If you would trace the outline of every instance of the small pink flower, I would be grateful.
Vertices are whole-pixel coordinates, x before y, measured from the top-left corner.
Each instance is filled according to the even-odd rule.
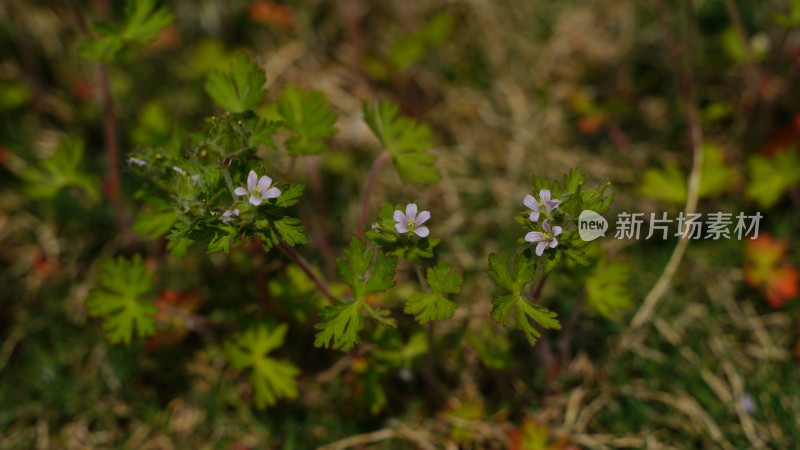
[[[536,231],[527,233],[525,237],[525,241],[533,243],[538,243],[535,251],[537,256],[541,256],[546,247],[555,248],[558,244],[556,237],[564,230],[559,226],[555,226],[551,227],[547,220],[543,220],[542,227],[543,231],[541,232]]]
[[[278,197],[281,195],[281,191],[276,187],[272,186],[272,179],[265,175],[259,178],[255,171],[251,170],[249,173],[247,181],[247,187],[238,187],[234,190],[234,194],[241,196],[245,196],[249,195],[249,201],[252,205],[257,206],[261,204],[265,200]]]
[[[395,210],[393,218],[396,222],[395,227],[398,233],[403,234],[410,232],[412,232],[420,237],[427,237],[429,234],[429,228],[420,225],[430,219],[431,215],[429,211],[423,211],[417,214],[418,209],[416,204],[407,204],[405,213],[399,210]]]
[[[556,209],[560,203],[560,200],[555,199],[551,199],[551,191],[544,189],[539,192],[539,199],[538,203],[535,198],[529,194],[524,197],[523,204],[532,211],[529,218],[533,222],[537,222],[543,207],[546,215],[550,214],[552,210]]]

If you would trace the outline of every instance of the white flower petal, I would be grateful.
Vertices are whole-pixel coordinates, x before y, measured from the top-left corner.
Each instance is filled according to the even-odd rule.
[[[431,215],[429,211],[423,211],[418,214],[416,221],[415,220],[416,225],[420,225],[430,219]]]
[[[248,195],[248,192],[246,188],[242,187],[238,187],[234,190],[234,194],[238,196],[243,196]]]
[[[255,171],[251,170],[248,175],[247,182],[247,187],[248,191],[252,192],[255,191],[256,185],[257,187],[258,177]]]
[[[259,192],[263,192],[267,190],[271,185],[272,183],[272,179],[264,174],[259,180],[257,184],[257,188]]]
[[[543,236],[541,232],[533,231],[535,232],[530,232],[526,234],[525,239],[525,241],[533,243],[535,242],[539,242],[543,240]]]
[[[558,244],[558,242],[554,237],[550,242],[549,244],[550,248],[555,248]]]
[[[407,220],[405,214],[401,211],[399,210],[395,210],[393,215],[393,219],[397,222],[406,224]]]
[[[272,187],[267,190],[262,194],[262,198],[266,199],[275,198],[279,197],[281,194],[281,190],[276,187]]]
[[[429,234],[429,229],[426,227],[419,227],[413,230],[413,232],[418,235],[418,236],[423,238],[428,236]]]
[[[529,219],[533,222],[537,222],[540,215],[540,213],[539,211],[535,211],[530,214]]]
[[[528,194],[524,197],[523,204],[528,208],[534,211],[539,211],[539,205],[534,198],[534,197]]]
[[[406,223],[403,221],[404,222],[399,222],[395,224],[395,229],[396,227],[397,232],[403,234],[408,232],[409,231]]]
[[[249,201],[252,205],[257,206],[259,206],[262,202],[262,198],[259,197],[255,195],[250,195]]]
[[[418,209],[416,203],[411,203],[413,204],[408,204],[406,207],[406,216],[408,220],[410,220],[415,221],[416,219]]]
[[[540,191],[539,196],[541,202],[546,203],[551,200],[551,194],[550,190],[544,189]]]
[[[542,224],[542,228],[547,232],[552,234],[552,230],[550,224],[546,221],[548,220],[544,220]]]
[[[542,255],[544,250],[547,246],[547,242],[542,241],[537,244],[535,252],[537,256],[541,256]]]
[[[562,227],[558,226],[553,226],[552,228],[552,232],[554,236],[557,236],[562,233],[563,230]]]

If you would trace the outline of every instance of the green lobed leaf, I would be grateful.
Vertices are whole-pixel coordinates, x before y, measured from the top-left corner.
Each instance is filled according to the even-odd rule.
[[[514,259],[514,265],[513,274],[509,269],[509,262],[510,256],[505,252],[500,254],[490,254],[489,259],[489,274],[496,284],[512,292],[518,293],[522,293],[527,285],[527,284],[534,280],[535,264],[533,260],[522,255],[517,255]]]
[[[155,315],[158,309],[145,295],[153,288],[153,275],[147,272],[140,256],[136,255],[130,260],[119,258],[106,260],[102,265],[98,277],[99,286],[91,291],[86,301],[86,306],[90,316],[104,318],[103,327],[110,342],[129,344],[135,333],[140,337],[152,335],[155,331]]]
[[[308,155],[318,153],[325,148],[324,139],[335,135],[337,131],[334,125],[337,118],[330,110],[326,96],[322,92],[314,91],[304,94],[302,90],[294,86],[288,85],[282,91],[278,100],[278,110],[282,118],[282,124],[293,134],[285,143],[291,155]]]
[[[95,203],[100,200],[99,181],[82,168],[84,153],[84,145],[82,140],[70,140],[64,139],[59,143],[51,157],[39,163],[38,167],[29,167],[22,174],[27,195],[34,200],[54,198],[62,189],[73,187],[82,190],[91,202]]]
[[[161,31],[172,23],[173,17],[167,8],[163,7],[156,10],[156,0],[137,0],[127,2],[126,15],[127,19],[121,34],[122,39],[127,42],[132,42],[140,44],[145,44],[156,38]]]
[[[233,113],[242,113],[255,108],[261,101],[265,94],[263,87],[266,81],[264,71],[250,61],[246,55],[242,55],[233,59],[228,70],[224,72],[216,71],[209,74],[205,84],[205,89],[217,105]]]
[[[343,302],[334,301],[334,306],[325,307],[320,314],[324,321],[314,326],[319,331],[316,335],[314,345],[318,347],[332,348],[346,352],[353,348],[359,341],[359,332],[365,327],[365,320],[361,312],[363,300],[356,300],[349,302]]]
[[[645,171],[643,180],[638,192],[649,198],[676,204],[682,204],[686,201],[687,191],[687,181],[683,173],[674,164],[668,164],[662,169],[649,169]],[[720,194],[729,188],[735,174],[734,170],[725,163],[723,151],[720,147],[710,143],[704,143],[701,148],[703,155],[703,163],[699,193],[700,198],[711,197]]]
[[[546,329],[559,329],[560,325],[555,313],[543,307],[531,304],[524,296],[525,287],[534,279],[535,262],[521,253],[514,258],[513,267],[509,267],[510,256],[506,253],[489,255],[489,274],[498,285],[508,290],[512,294],[495,297],[492,301],[493,305],[491,317],[500,324],[507,326],[514,322],[525,335],[530,344],[534,345],[540,336],[540,332],[534,327],[533,322]]]
[[[276,359],[266,355],[283,345],[284,339],[287,329],[287,325],[283,324],[272,330],[264,325],[249,329],[236,335],[232,339],[225,343],[225,353],[233,368],[239,371],[250,370],[250,382],[254,390],[256,407],[263,408],[274,405],[280,398],[295,398],[297,394],[296,377],[300,374],[300,370],[290,362],[282,359]]]
[[[351,349],[359,340],[358,334],[365,324],[361,308],[366,308],[368,314],[380,323],[389,326],[394,326],[394,321],[387,317],[388,311],[373,308],[365,303],[366,296],[371,293],[381,292],[395,285],[394,275],[397,262],[395,258],[386,255],[378,249],[369,249],[365,243],[357,238],[353,238],[344,253],[344,257],[336,260],[342,280],[351,287],[354,301],[344,303],[334,300],[334,306],[326,307],[321,314],[323,321],[315,326],[319,331],[315,340],[315,346],[331,347],[344,351]]]
[[[463,279],[459,274],[453,273],[451,268],[444,261],[440,261],[437,265],[427,269],[427,280],[431,293],[414,293],[407,300],[404,312],[415,316],[415,320],[422,324],[435,320],[448,319],[452,317],[458,305],[443,295],[459,293]]]
[[[288,207],[297,204],[304,191],[305,184],[296,182],[291,182],[289,186],[281,189],[281,195],[276,200],[276,206],[281,207]]]
[[[156,38],[161,31],[172,23],[174,18],[166,7],[156,9],[156,0],[137,0],[127,2],[125,22],[120,31],[108,25],[98,24],[94,27],[95,34],[99,36],[96,40],[85,43],[81,48],[81,55],[96,61],[110,62],[114,60],[126,46],[131,44],[144,45]]]
[[[761,207],[770,207],[776,203],[786,190],[797,185],[800,181],[800,152],[795,148],[777,152],[771,159],[760,155],[752,157],[748,162],[749,172],[749,180],[746,190],[747,197],[756,201]]]
[[[428,150],[433,144],[431,131],[428,126],[411,119],[400,116],[398,106],[388,101],[380,101],[375,107],[366,103],[362,104],[365,120],[373,132],[379,139],[386,150],[391,155],[402,180],[418,185],[423,185],[440,179],[440,174],[434,165],[435,157],[429,154]]]
[[[491,318],[507,327],[512,321],[512,317],[518,327],[525,335],[530,345],[534,345],[542,334],[535,328],[534,323],[546,329],[560,329],[560,324],[555,313],[543,307],[534,305],[530,303],[520,294],[512,294],[510,295],[500,296],[493,299],[493,308],[491,314]]]
[[[133,225],[133,228],[137,233],[150,239],[158,239],[165,235],[170,231],[177,220],[178,216],[174,208],[163,200],[153,200],[146,208],[141,211]]]
[[[353,296],[358,300],[363,300],[367,294],[384,291],[394,285],[394,275],[396,264],[396,258],[388,257],[378,249],[368,249],[366,243],[357,238],[353,238],[349,246],[344,252],[345,257],[337,259],[337,265],[344,282],[352,288]]]
[[[606,260],[597,266],[586,282],[587,298],[587,303],[601,315],[608,318],[618,311],[623,310],[631,306],[632,300],[629,287],[630,277],[630,266],[623,262],[612,260]]]

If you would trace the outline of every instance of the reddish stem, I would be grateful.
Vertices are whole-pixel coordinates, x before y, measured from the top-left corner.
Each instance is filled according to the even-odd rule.
[[[369,202],[372,190],[379,171],[383,164],[390,159],[390,154],[384,150],[374,161],[366,179],[364,190],[362,194],[362,198],[359,216],[357,226],[357,236],[363,238],[367,214],[369,207]]]
[[[289,245],[282,241],[278,245],[279,249],[296,264],[297,264],[315,285],[320,293],[324,295],[329,299],[334,299],[335,297],[330,291],[324,281],[316,275],[309,263]]]

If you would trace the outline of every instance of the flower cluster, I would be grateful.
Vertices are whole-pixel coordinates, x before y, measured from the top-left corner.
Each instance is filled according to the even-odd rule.
[[[529,217],[532,222],[537,222],[542,213],[545,217],[549,218],[552,211],[558,208],[561,200],[555,199],[551,199],[551,191],[544,189],[539,191],[539,202],[531,195],[526,195],[523,200],[523,204],[532,211]],[[541,256],[547,247],[554,248],[559,244],[556,238],[564,230],[559,226],[551,226],[545,218],[541,226],[543,231],[533,231],[526,234],[525,241],[532,243],[537,243],[535,252],[537,256]]]

